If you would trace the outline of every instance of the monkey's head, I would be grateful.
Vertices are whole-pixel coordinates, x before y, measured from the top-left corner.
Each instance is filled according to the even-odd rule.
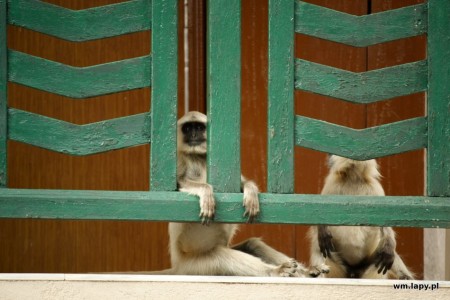
[[[348,158],[342,157],[335,155],[330,155],[328,162],[331,173],[334,173],[340,177],[344,180],[349,180],[366,181],[372,179],[378,180],[381,176],[378,169],[378,165],[375,159],[373,159],[362,161],[353,160]]]
[[[206,154],[207,147],[206,142],[206,127],[207,119],[206,115],[196,111],[191,111],[186,114],[178,120],[178,136],[177,134],[178,151],[190,154]]]

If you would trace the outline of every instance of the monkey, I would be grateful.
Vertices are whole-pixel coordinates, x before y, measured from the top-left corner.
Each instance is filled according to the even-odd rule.
[[[301,264],[272,248],[259,239],[253,238],[232,247],[230,242],[238,227],[236,224],[221,224],[212,222],[215,211],[215,202],[212,186],[206,182],[206,157],[207,153],[206,138],[206,132],[207,116],[199,112],[192,111],[180,118],[177,124],[177,182],[179,191],[198,196],[199,200],[201,223],[169,223],[169,249],[171,260],[171,268],[160,272],[159,274],[194,275],[266,276],[297,277],[309,277],[308,271]],[[259,190],[255,183],[241,176],[241,188],[243,192],[243,205],[245,209],[244,216],[248,217],[249,222],[253,222],[260,210],[258,196]]]
[[[332,226],[320,225],[311,227],[308,233],[311,242],[310,263],[311,276],[320,276],[334,278],[377,278],[414,279],[414,275],[406,266],[396,251],[395,231],[390,227],[348,226]],[[384,196],[385,192],[380,182],[380,175],[376,160],[358,161],[333,155],[329,159],[329,172],[326,178],[321,195],[365,195]]]

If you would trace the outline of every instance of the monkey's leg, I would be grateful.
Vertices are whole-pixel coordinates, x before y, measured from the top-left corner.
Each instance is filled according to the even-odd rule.
[[[323,277],[323,273],[329,273],[330,269],[328,265],[325,264],[325,257],[322,255],[319,244],[318,230],[319,230],[317,226],[311,226],[308,235],[310,239],[310,269],[309,274],[314,277],[319,277],[317,276]]]
[[[374,262],[375,265],[378,269],[378,273],[386,274],[388,270],[390,270],[394,262],[395,256],[396,241],[395,240],[395,233],[391,227],[380,227],[381,237],[377,248],[375,252],[375,257],[371,258]]]
[[[214,275],[237,276],[268,276],[291,277],[296,277],[296,269],[294,263],[287,263],[277,266],[268,264],[256,257],[227,247],[219,246],[212,251],[203,255],[184,257],[174,269],[176,274],[191,275]]]
[[[269,264],[276,265],[281,265],[287,262],[297,264],[297,271],[299,277],[304,277],[309,276],[309,272],[306,267],[302,264],[282,253],[276,250],[265,243],[259,238],[251,238],[232,247],[234,249],[258,257],[263,261]]]

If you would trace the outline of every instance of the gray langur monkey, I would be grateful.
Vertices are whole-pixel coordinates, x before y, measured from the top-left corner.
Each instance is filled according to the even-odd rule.
[[[246,276],[282,276],[286,277],[309,276],[308,272],[301,264],[270,247],[257,238],[250,239],[232,248],[229,244],[238,226],[234,224],[224,224],[212,223],[215,211],[215,200],[213,194],[213,187],[207,183],[206,164],[206,131],[207,117],[199,112],[189,112],[178,121],[178,160],[177,179],[179,190],[199,197],[201,223],[169,223],[169,246],[172,268],[160,272],[160,274],[195,275],[223,275]],[[253,221],[259,212],[258,187],[252,182],[241,176],[241,188],[243,192],[243,204],[248,221]]]
[[[331,226],[322,225],[310,227],[309,236],[311,243],[310,264],[311,276],[318,276],[324,273],[329,273],[324,277],[337,278],[379,278],[414,279],[414,275],[410,272],[396,251],[396,244],[395,233],[391,227],[347,226]],[[329,159],[330,168],[321,195],[364,195],[385,196],[384,191],[379,181],[380,176],[377,163],[374,159],[365,161],[357,161],[333,155]]]

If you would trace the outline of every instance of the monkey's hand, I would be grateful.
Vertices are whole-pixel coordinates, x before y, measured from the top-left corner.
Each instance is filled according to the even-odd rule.
[[[207,225],[214,219],[215,209],[215,200],[213,196],[213,192],[212,188],[209,184],[205,184],[203,195],[200,196],[200,217],[202,220],[202,224]]]
[[[205,183],[189,182],[180,182],[180,191],[189,193],[190,194],[195,195],[199,197],[200,214],[199,216],[201,219],[203,225],[208,225],[214,219],[215,209],[215,200],[213,196],[213,189],[211,185]]]
[[[244,179],[243,186],[243,194],[244,192],[243,205],[245,209],[244,216],[244,217],[248,217],[248,221],[249,223],[253,222],[256,217],[259,213],[260,211],[258,195],[259,190],[258,189],[256,185],[256,184],[251,181],[248,181]]]
[[[374,261],[375,265],[378,269],[378,273],[381,273],[386,274],[386,273],[392,266],[394,261],[395,255],[395,247],[391,242],[391,240],[387,238],[388,239],[382,239],[375,253],[375,256]]]
[[[318,239],[320,251],[322,254],[324,258],[330,257],[332,251],[336,251],[334,245],[332,241],[332,235],[328,229],[328,227],[323,225],[319,225],[318,228]]]

